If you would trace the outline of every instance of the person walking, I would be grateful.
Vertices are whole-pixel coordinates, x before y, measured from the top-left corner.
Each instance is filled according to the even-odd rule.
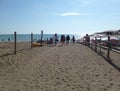
[[[58,36],[56,32],[54,36],[55,45],[57,45],[58,40]]]
[[[70,40],[70,36],[68,34],[66,37],[66,45],[68,45]]]
[[[85,42],[87,43],[84,43],[88,46],[90,46],[90,37],[87,33],[85,37]]]
[[[75,37],[73,35],[72,40],[73,44],[75,44]]]
[[[65,35],[61,35],[61,45],[65,44]]]

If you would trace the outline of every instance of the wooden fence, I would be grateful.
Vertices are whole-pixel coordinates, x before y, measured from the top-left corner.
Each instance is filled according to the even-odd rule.
[[[118,41],[117,45],[115,44],[116,42],[111,41],[110,37],[112,36],[107,36],[107,40],[102,40],[101,38],[103,37],[99,36],[101,37],[95,37],[93,41],[93,38],[92,41],[91,39],[89,43],[85,41],[81,43],[87,46],[96,52],[101,56],[108,62],[118,70],[120,71],[120,41]]]
[[[7,37],[6,40],[2,39],[2,41],[0,43],[0,57],[9,55],[14,54],[16,54],[18,51],[31,49],[32,47],[33,38],[33,34],[32,32],[30,36],[29,34],[29,39],[28,40],[30,41],[26,41],[22,42],[24,41],[20,41],[19,42],[20,38],[18,36],[17,32],[12,33],[14,34],[8,34],[0,35],[2,38],[4,35],[4,38],[9,35],[10,35],[11,39],[7,40]],[[19,39],[18,41],[18,37]]]
[[[116,52],[114,53],[120,54],[120,45],[115,45],[115,43],[110,40],[110,36],[108,36],[108,39],[103,41],[103,39],[102,41],[100,36],[99,41],[97,37],[95,37],[95,40],[90,40],[90,47],[95,50],[95,51],[100,53],[101,55],[102,51],[101,50],[103,49],[107,51],[107,58],[110,59],[110,53],[112,52]],[[84,44],[86,44],[85,42]],[[98,49],[99,47],[99,51]],[[120,44],[120,41],[119,42]]]
[[[34,47],[41,46],[44,44],[42,43],[43,39],[42,41],[43,35],[43,31],[41,31],[41,34],[39,38],[41,38],[38,40],[40,40],[39,44],[36,40],[34,43],[35,38],[36,39],[33,33],[27,35],[28,36],[29,35],[29,37],[27,37],[27,42],[26,40],[22,41],[21,40],[20,42],[21,38],[18,33],[17,35],[17,32],[14,32],[14,34],[10,34],[8,35],[12,36],[12,40],[11,41],[9,37],[9,40],[6,39],[5,41],[1,41],[0,44],[0,57],[8,55],[15,54],[19,51],[24,50],[32,49]],[[3,34],[5,35],[0,35],[0,38],[2,36],[3,37],[4,36],[5,37],[9,34]],[[23,34],[25,38],[27,36]]]

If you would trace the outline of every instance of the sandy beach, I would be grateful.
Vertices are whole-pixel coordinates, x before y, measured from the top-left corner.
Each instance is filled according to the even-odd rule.
[[[37,47],[30,49],[18,51],[16,55],[9,55],[1,57],[0,58],[0,91],[119,91],[120,89],[120,72],[107,62],[100,56],[89,48],[83,45],[77,44],[70,44],[66,46],[65,45],[61,46],[58,45],[53,47],[47,46]],[[120,56],[118,55],[113,54],[112,58],[115,59],[114,63],[120,65]],[[23,43],[22,47],[26,46],[27,45]]]

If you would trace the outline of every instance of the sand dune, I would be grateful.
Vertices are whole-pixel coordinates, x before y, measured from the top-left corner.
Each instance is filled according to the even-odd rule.
[[[64,46],[58,47],[60,46],[48,47],[49,46],[37,47],[32,49],[19,51],[16,55],[9,55],[4,57],[0,57],[0,91],[119,91],[120,87],[120,72],[118,71],[108,63],[100,56],[87,47],[79,44],[71,44],[67,46],[62,45]],[[120,61],[118,57],[116,61]]]

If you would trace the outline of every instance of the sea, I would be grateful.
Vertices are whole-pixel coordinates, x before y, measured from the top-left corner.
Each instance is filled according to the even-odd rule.
[[[17,37],[16,35],[17,42],[27,42],[31,41],[31,34],[17,34]],[[14,40],[14,34],[0,34],[0,42],[9,42],[7,41],[13,42]],[[43,34],[42,37],[43,40],[47,40],[47,37],[49,40],[52,36],[53,39],[54,34]],[[33,34],[33,39],[36,40],[40,40],[41,38],[41,34]],[[79,35],[75,34],[69,34],[69,35],[71,39],[73,35],[74,36],[75,36],[76,39],[79,39],[81,37]],[[59,41],[62,34],[58,34],[58,35]],[[64,34],[66,37],[68,34]]]

